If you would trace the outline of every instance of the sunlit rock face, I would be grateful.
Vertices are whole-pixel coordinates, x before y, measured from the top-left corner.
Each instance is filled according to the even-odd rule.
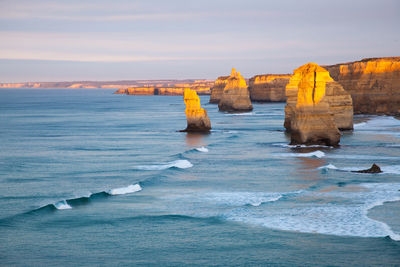
[[[314,96],[318,102],[323,97],[329,105],[329,110],[333,115],[336,126],[341,130],[349,130],[353,129],[353,108],[351,95],[346,91],[343,88],[339,83],[334,81],[330,76],[328,71],[316,64],[309,63],[301,67],[293,72],[295,73],[286,87],[287,104],[285,107],[285,119],[284,126],[288,132],[291,130],[291,119],[294,112],[295,108],[298,103],[310,103],[312,96],[306,96],[310,99],[306,99],[303,91],[298,89],[303,87],[306,88],[315,86]]]
[[[195,90],[187,89],[184,90],[184,100],[186,107],[185,112],[187,119],[187,127],[183,132],[207,133],[211,130],[211,123],[209,118],[205,109],[201,108],[200,100]]]
[[[328,66],[324,66],[329,72],[331,77],[342,85],[345,90],[349,92],[352,96],[355,114],[375,114],[400,115],[400,57],[388,57],[386,58],[370,58],[359,61]]]
[[[228,79],[223,91],[221,98],[218,105],[220,111],[236,112],[240,112],[251,111],[253,108],[250,98],[249,93],[245,79],[241,76],[240,72],[237,72],[233,67],[231,74]]]
[[[334,116],[330,110],[326,95],[326,84],[333,81],[326,70],[314,63],[308,63],[295,70],[294,73],[287,86],[287,91],[292,95],[297,92],[296,104],[290,106],[290,116],[291,144],[322,145],[337,146],[340,140],[340,133],[335,123]]]
[[[211,90],[211,93],[209,103],[218,104],[222,96],[223,92],[224,89],[227,83],[227,81],[230,76],[222,76],[218,77],[214,84],[214,86]]]
[[[266,74],[262,75],[257,75],[253,77],[249,80],[249,90],[251,101],[260,102],[284,102],[286,99],[285,88],[288,83],[290,79],[291,75],[287,74]]]

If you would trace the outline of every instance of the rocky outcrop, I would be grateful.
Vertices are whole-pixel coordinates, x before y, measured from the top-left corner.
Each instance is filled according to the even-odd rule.
[[[211,128],[211,123],[209,118],[205,109],[201,108],[200,100],[196,92],[196,91],[186,88],[184,91],[184,100],[186,107],[185,112],[187,119],[187,128],[181,132],[208,133]]]
[[[297,92],[296,105],[290,107],[292,110],[290,122],[291,138],[291,144],[322,145],[337,146],[340,140],[340,133],[335,123],[334,116],[329,108],[329,103],[326,97],[326,87],[327,83],[332,81],[332,79],[327,71],[314,63],[308,63],[295,70],[294,74],[287,85],[287,89],[290,93]]]
[[[290,74],[265,74],[263,75],[257,75],[253,77],[249,80],[249,91],[251,100],[257,102],[282,102],[286,101],[285,88],[289,81],[291,76]]]
[[[360,173],[382,173],[382,171],[380,167],[378,165],[374,164],[371,167],[371,168],[365,170],[353,171],[351,172]]]
[[[241,112],[250,111],[253,109],[245,79],[241,76],[240,72],[237,72],[233,67],[231,74],[228,78],[218,105],[220,111],[235,112]]]
[[[316,82],[317,84],[322,83],[324,84],[324,99],[329,105],[329,111],[334,114],[334,119],[335,123],[339,130],[353,130],[353,108],[351,95],[346,91],[343,88],[339,83],[334,81],[329,75],[328,71],[318,66],[317,71],[319,75],[317,79],[321,78],[321,81],[317,80]],[[288,84],[286,88],[287,104],[285,107],[285,119],[284,126],[288,132],[291,130],[291,121],[292,115],[297,104],[298,97],[298,93],[297,78],[296,78]]]
[[[214,84],[214,86],[211,90],[211,93],[209,103],[216,104],[218,104],[222,96],[223,91],[227,83],[227,79],[231,76],[222,76],[218,77]]]
[[[328,66],[324,66],[329,72],[331,77],[342,85],[344,89],[350,93],[353,98],[354,114],[375,114],[400,115],[400,57],[388,57],[386,58],[370,58],[359,61]]]

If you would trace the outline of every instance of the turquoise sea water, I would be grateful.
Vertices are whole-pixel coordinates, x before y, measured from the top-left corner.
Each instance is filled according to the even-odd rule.
[[[171,266],[193,265],[204,266],[267,265],[280,266],[400,266],[400,121],[392,117],[355,116],[355,131],[342,134],[340,148],[319,147],[297,148],[288,146],[289,140],[283,129],[284,103],[254,104],[254,111],[242,114],[220,113],[216,105],[207,104],[208,96],[201,96],[202,105],[207,109],[213,128],[209,136],[193,136],[176,131],[186,128],[183,99],[177,96],[136,96],[114,95],[112,90],[4,90],[0,91],[0,266],[19,266],[116,266],[148,265]],[[374,163],[381,165],[384,174],[358,174],[350,171],[368,168]]]

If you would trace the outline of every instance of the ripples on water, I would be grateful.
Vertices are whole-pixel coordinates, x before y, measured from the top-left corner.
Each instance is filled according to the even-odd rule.
[[[201,254],[224,255],[224,249],[234,250],[235,244],[242,246],[239,253],[244,265],[250,261],[260,264],[272,263],[296,265],[325,263],[336,264],[335,253],[346,254],[336,244],[357,252],[343,257],[342,265],[347,265],[354,260],[367,264],[398,263],[400,224],[400,162],[400,121],[392,117],[380,116],[356,116],[355,131],[342,135],[341,148],[289,146],[289,136],[283,132],[284,103],[255,104],[253,112],[238,114],[219,113],[216,105],[206,105],[214,130],[207,136],[188,135],[177,131],[186,127],[182,97],[140,96],[113,95],[111,90],[0,90],[0,108],[0,184],[0,240],[2,244],[0,254],[6,255],[5,263],[19,264],[23,261],[41,265],[51,263],[51,254],[59,253],[58,264],[82,262],[80,241],[90,245],[91,256],[87,256],[88,264],[116,263],[110,259],[118,258],[120,263],[142,263],[211,264]],[[380,165],[384,173],[378,175],[355,173],[350,171],[369,168],[374,163]],[[304,255],[318,254],[321,261],[310,261],[303,257],[294,257],[286,253],[290,246]],[[111,257],[105,257],[104,244],[111,241],[117,245]],[[217,264],[230,264],[224,257],[214,257]],[[371,247],[388,253],[372,254],[366,249]],[[135,258],[129,257],[128,248],[138,251]],[[328,253],[321,255],[319,246],[325,246]],[[180,244],[186,244],[180,251],[173,250]],[[185,248],[198,245],[198,252]],[[201,96],[202,103],[207,103],[208,97]],[[293,240],[289,247],[284,240]],[[387,209],[385,203],[392,202]]]

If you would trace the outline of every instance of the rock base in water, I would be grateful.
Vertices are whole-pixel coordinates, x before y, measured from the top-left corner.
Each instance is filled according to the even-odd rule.
[[[371,168],[365,170],[353,171],[351,172],[360,173],[382,173],[382,171],[378,165],[374,164],[371,167]]]
[[[301,145],[299,144],[310,145],[339,146],[340,138],[340,133],[335,124],[333,115],[328,112],[328,105],[323,106],[309,107],[301,107],[297,108],[291,123],[291,145]]]

